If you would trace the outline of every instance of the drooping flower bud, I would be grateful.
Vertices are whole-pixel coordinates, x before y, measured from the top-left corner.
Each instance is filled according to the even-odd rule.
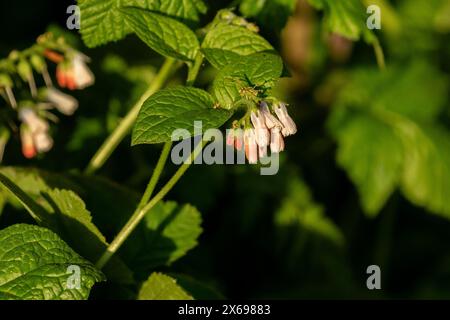
[[[58,83],[61,87],[70,89],[71,90],[79,89],[83,89],[93,84],[95,80],[95,78],[93,74],[86,64],[86,57],[80,53],[75,53],[72,58],[69,62],[63,62],[58,64],[56,72],[56,75]]]
[[[37,133],[38,132],[43,132],[47,131],[49,127],[47,122],[38,116],[34,110],[28,107],[25,107],[20,109],[19,114],[19,119],[25,123],[29,128],[33,134]]]
[[[91,85],[95,82],[95,78],[93,74],[86,64],[86,57],[79,53],[76,53],[71,62],[73,66],[73,74],[77,90],[78,89],[83,89]]]
[[[254,112],[253,110],[251,113],[251,120],[253,125],[255,129],[256,139],[259,146],[262,147],[269,145],[270,141],[270,135],[269,131],[266,126],[265,119],[264,115],[258,110],[258,111]]]
[[[74,98],[73,97],[62,92],[54,88],[48,88],[46,92],[46,96],[47,100],[55,106],[57,110],[66,115],[72,115],[78,107],[78,101]]]
[[[291,135],[295,134],[297,132],[297,128],[295,123],[289,115],[287,111],[286,105],[283,103],[278,103],[280,104],[274,106],[274,110],[278,118],[279,119],[283,126],[282,133],[285,137]]]
[[[243,149],[244,141],[244,137],[243,130],[241,129],[237,129],[233,131],[235,132],[234,133],[235,149],[240,151]]]
[[[246,129],[244,134],[245,152],[247,158],[250,164],[256,164],[258,160],[258,147],[256,141],[256,136],[254,130],[255,129]]]
[[[234,131],[235,130],[231,129],[226,130],[228,131],[226,142],[226,143],[228,146],[232,146],[233,148],[235,141]]]
[[[271,129],[271,142],[270,144],[271,152],[278,153],[283,151],[285,146],[283,136],[281,132],[281,128],[277,127],[275,127]]]
[[[263,158],[267,156],[268,147],[266,146],[259,146],[258,148],[258,152],[259,158]]]
[[[46,132],[38,132],[35,134],[33,134],[33,138],[35,147],[38,152],[46,152],[50,150],[52,148],[53,144],[53,140],[50,135]]]
[[[262,101],[261,104],[260,110],[264,117],[266,126],[269,129],[271,129],[275,127],[280,127],[281,129],[282,125],[281,122],[271,113],[268,106],[266,102]]]
[[[23,155],[28,159],[30,159],[36,156],[37,152],[37,151],[34,145],[33,136],[31,131],[27,125],[23,124],[20,128],[20,135]]]

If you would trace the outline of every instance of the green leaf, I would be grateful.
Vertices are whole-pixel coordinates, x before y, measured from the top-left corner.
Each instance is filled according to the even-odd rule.
[[[402,147],[400,139],[394,135],[393,129],[388,125],[378,121],[363,113],[357,113],[350,115],[346,115],[346,119],[340,123],[336,112],[333,119],[330,119],[330,125],[339,145],[337,156],[337,160],[340,166],[346,169],[349,176],[358,188],[361,202],[363,208],[368,215],[376,215],[396,188],[400,180],[403,156],[399,151]]]
[[[123,14],[120,9],[124,7],[135,7],[148,10],[157,13],[176,19],[192,27],[198,23],[201,14],[205,13],[207,8],[202,0],[166,0],[162,1],[156,0],[78,0],[81,12],[81,32],[83,39],[87,46],[92,47],[98,46],[112,41],[116,41],[123,38],[132,31],[125,21]]]
[[[310,4],[316,8],[324,11],[324,19],[327,29],[331,32],[336,33],[351,40],[358,40],[362,37],[369,43],[375,42],[376,38],[372,31],[366,27],[366,21],[368,17],[365,7],[360,0],[347,0],[343,1],[327,0],[309,0]]]
[[[106,249],[108,244],[105,238],[92,221],[92,217],[90,213],[86,208],[82,199],[72,191],[52,188],[47,184],[52,182],[52,176],[33,170],[27,170],[8,167],[0,169],[0,186],[2,185],[14,195],[27,210],[30,214],[40,225],[48,228],[57,233],[76,250],[91,261],[95,262]],[[114,261],[106,266],[105,272],[110,280],[119,282],[132,283],[133,277],[131,273],[119,258],[113,257]],[[69,181],[61,178],[57,185],[65,185],[66,187],[72,185]],[[26,192],[21,187],[25,188]],[[16,183],[12,182],[13,179]]]
[[[278,36],[286,24],[288,19],[293,13],[296,7],[297,0],[242,0],[240,7],[240,12],[246,17],[250,17],[255,18],[259,25],[263,27],[264,31],[268,31],[276,36]]]
[[[105,280],[105,276],[89,262],[80,256],[55,234],[47,229],[31,225],[17,224],[0,231],[0,299],[62,299],[66,300],[79,299],[87,299],[92,286],[97,282]],[[80,284],[79,288],[68,286],[70,278],[75,274],[70,272],[69,266],[76,266],[80,268]]]
[[[194,134],[194,121],[202,121],[203,131],[212,128],[218,128],[230,118],[231,112],[221,109],[214,109],[214,99],[206,92],[199,89],[187,87],[175,87],[162,90],[150,97],[142,106],[135,125],[133,129],[132,140],[132,145],[158,143],[170,141],[172,133],[177,129],[187,129],[191,135]]]
[[[193,300],[192,296],[187,293],[177,284],[175,279],[161,273],[152,273],[146,282],[144,282],[141,288],[138,296],[138,300]]]
[[[286,195],[282,201],[280,208],[275,212],[275,223],[278,227],[282,227],[282,237],[287,238],[287,227],[293,231],[296,239],[288,239],[291,244],[305,239],[305,233],[307,232],[318,235],[322,238],[324,238],[339,246],[344,245],[344,237],[342,233],[332,220],[327,217],[324,212],[324,208],[320,205],[314,202],[310,191],[307,185],[298,177],[295,177],[289,181],[287,188]]]
[[[228,24],[223,22],[216,25],[206,35],[202,44],[202,51],[209,62],[218,69],[220,69],[241,57],[244,57],[255,53],[274,50],[272,46],[265,39],[259,35],[244,27]]]
[[[131,29],[137,34],[139,38],[151,48],[164,56],[187,61],[193,61],[199,49],[199,44],[196,35],[186,26],[182,23],[157,13],[135,8],[123,8],[121,11]]]
[[[370,215],[376,215],[396,188],[400,188],[408,199],[415,204],[426,207],[430,211],[450,218],[450,206],[445,201],[450,182],[450,171],[448,157],[450,133],[437,122],[438,117],[445,107],[447,79],[442,73],[422,62],[414,62],[405,69],[394,65],[383,73],[373,70],[360,70],[353,72],[351,81],[341,92],[335,105],[329,123],[331,131],[338,141],[338,162],[347,172],[358,188],[364,211]]]
[[[197,240],[202,231],[200,214],[195,207],[187,204],[181,206],[174,202],[160,202],[146,215],[145,219],[140,228],[124,245],[120,252],[137,273],[147,275],[149,271],[158,266],[169,265],[180,258],[197,245]]]
[[[247,88],[252,89],[260,86],[269,89],[272,87],[282,74],[283,70],[283,63],[281,59],[277,54],[267,53],[258,53],[252,55],[240,58],[234,61],[219,72],[214,81],[212,89],[215,97],[223,108],[230,109],[234,107],[236,103],[245,97],[241,90]]]

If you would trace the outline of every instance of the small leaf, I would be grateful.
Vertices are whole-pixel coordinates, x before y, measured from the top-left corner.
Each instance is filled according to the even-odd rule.
[[[121,11],[131,29],[137,34],[139,38],[151,48],[164,56],[187,61],[193,61],[199,49],[199,44],[196,36],[189,28],[182,23],[162,15],[153,12],[135,8],[123,8]]]
[[[124,248],[120,252],[137,273],[147,275],[149,271],[158,266],[169,265],[186,254],[186,253],[197,245],[197,240],[202,231],[200,214],[195,207],[188,205],[179,206],[174,202],[160,202],[147,214],[141,228],[128,242],[124,244]]]
[[[0,299],[62,299],[66,300],[79,299],[87,299],[92,286],[97,282],[105,280],[105,276],[89,262],[76,253],[54,233],[44,228],[22,224],[17,224],[0,231]],[[68,266],[75,266],[80,268],[80,287],[69,288],[68,283],[69,277],[74,275],[68,271]]]
[[[134,7],[143,9],[164,15],[171,18],[176,19],[190,26],[195,26],[198,22],[201,14],[206,13],[206,7],[202,0],[166,0],[162,1],[150,0],[78,0],[81,13],[81,32],[83,39],[87,46],[92,47],[98,46],[112,41],[116,41],[123,38],[132,31],[125,21],[123,14],[120,9],[124,7]]]
[[[224,23],[219,23],[208,32],[202,44],[202,51],[209,62],[216,68],[220,69],[241,57],[247,56],[255,53],[274,50],[273,48],[264,38],[244,27],[237,26]]]
[[[283,63],[281,59],[278,55],[270,53],[258,53],[249,56],[243,57],[233,62],[229,65],[222,69],[216,77],[213,84],[213,93],[220,104],[222,108],[230,109],[234,107],[236,102],[242,99],[241,89],[246,88],[254,88],[260,86],[264,87],[268,89],[272,87],[282,74],[283,68]]]
[[[158,143],[170,141],[172,132],[178,129],[184,129],[188,130],[190,134],[194,134],[194,121],[202,121],[203,131],[212,128],[218,128],[230,118],[231,112],[221,109],[214,109],[214,101],[210,94],[205,91],[199,89],[187,87],[176,87],[162,90],[152,96],[143,104],[134,127],[132,137],[132,145]]]
[[[192,296],[187,293],[177,284],[175,279],[161,273],[152,273],[146,282],[144,282],[141,288],[138,296],[138,300],[193,300]]]

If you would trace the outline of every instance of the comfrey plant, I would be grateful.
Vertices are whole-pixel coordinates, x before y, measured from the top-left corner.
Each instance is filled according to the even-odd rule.
[[[250,109],[246,116],[240,120],[233,123],[233,129],[229,130],[226,143],[230,146],[232,146],[238,150],[244,149],[246,157],[251,164],[257,163],[259,158],[267,157],[269,146],[272,153],[278,153],[283,151],[285,147],[284,138],[297,132],[297,126],[288,113],[285,103],[279,102],[272,105],[272,110],[270,110],[267,101],[261,101],[259,108],[254,107]]]
[[[59,273],[52,272],[52,292],[41,295],[46,298],[65,297],[86,299],[93,283],[107,279],[111,282],[142,288],[134,295],[144,299],[160,285],[166,285],[168,292],[178,292],[181,298],[193,298],[172,281],[170,277],[154,272],[158,267],[170,264],[194,247],[201,232],[201,215],[193,205],[164,201],[167,195],[194,161],[182,162],[171,178],[155,193],[171,151],[173,132],[179,130],[188,133],[178,140],[190,138],[197,142],[189,156],[192,160],[209,147],[209,140],[196,130],[195,124],[200,122],[205,130],[223,128],[227,129],[226,144],[245,153],[248,164],[264,163],[264,159],[286,149],[286,137],[297,133],[297,126],[289,114],[288,106],[276,97],[273,89],[279,79],[286,74],[283,60],[270,43],[260,35],[258,26],[237,15],[235,10],[227,9],[218,11],[209,23],[202,28],[199,24],[207,9],[202,0],[133,1],[112,1],[86,0],[79,2],[81,14],[80,31],[85,43],[89,48],[120,40],[132,32],[151,49],[163,56],[165,60],[149,87],[96,152],[82,175],[82,179],[89,179],[86,188],[94,187],[97,183],[93,176],[112,155],[121,141],[131,132],[131,145],[148,144],[163,144],[161,154],[140,200],[135,203],[133,197],[126,197],[131,204],[119,212],[126,215],[119,225],[112,228],[114,235],[110,243],[96,225],[83,200],[72,191],[57,189],[41,178],[32,192],[25,183],[31,173],[0,169],[0,182],[3,188],[9,190],[37,222],[39,227],[19,225],[0,231],[17,235],[16,243],[26,242],[31,233],[33,242],[50,241],[64,253],[55,267]],[[78,106],[77,100],[53,86],[46,61],[54,62],[57,86],[67,90],[83,89],[93,84],[94,76],[87,66],[88,58],[49,33],[39,38],[36,45],[21,52],[15,52],[0,62],[0,85],[2,94],[19,124],[24,156],[30,158],[53,147],[48,120],[57,120],[48,109],[55,108],[64,115],[72,115]],[[195,86],[198,75],[208,63],[216,70],[215,77],[207,91]],[[184,86],[164,87],[171,75],[181,67],[188,68]],[[127,251],[130,236],[141,225],[146,238],[138,243],[145,248],[140,251],[136,243],[131,243],[132,251]],[[101,185],[102,192],[114,194],[109,200],[124,196],[112,186]],[[38,263],[45,263],[47,252],[41,251],[34,253]],[[102,208],[101,212],[93,210],[92,216],[109,214],[105,220],[110,221],[113,214]],[[175,243],[169,248],[153,243],[154,239]],[[58,237],[63,239],[80,254],[82,259]],[[34,73],[41,75],[42,81],[35,82]],[[20,297],[34,297],[31,290]],[[114,204],[108,203],[111,211],[118,210]],[[139,263],[130,258],[137,252]],[[79,273],[68,274],[68,266]],[[81,275],[80,283],[73,279],[76,274]],[[142,272],[148,280],[142,285]],[[34,282],[29,288],[43,286]],[[144,219],[148,222],[144,227],[141,223]],[[4,245],[0,236],[0,249]],[[133,273],[139,273],[137,280]]]
[[[4,113],[4,122],[2,126],[2,132],[8,137],[1,140],[1,148],[0,161],[11,131],[14,135],[19,131],[23,155],[27,158],[34,158],[37,154],[49,151],[54,144],[50,132],[49,120],[57,122],[58,118],[48,111],[53,108],[65,115],[72,115],[78,107],[78,103],[76,99],[54,87],[47,64],[46,59],[56,64],[56,78],[60,87],[72,90],[86,88],[94,83],[94,76],[85,63],[88,58],[68,45],[63,38],[56,39],[50,32],[39,37],[36,44],[24,51],[12,51],[8,58],[0,60],[0,92],[7,104],[8,108]],[[34,79],[36,74],[40,76],[39,80]]]

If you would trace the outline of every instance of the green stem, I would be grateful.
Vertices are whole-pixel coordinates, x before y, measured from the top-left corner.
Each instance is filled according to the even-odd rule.
[[[203,140],[194,150],[187,161],[181,166],[167,183],[143,208],[138,208],[133,214],[126,224],[111,243],[105,252],[95,265],[100,269],[103,268],[109,261],[112,256],[114,255],[124,242],[145,216],[158,202],[162,200],[175,185],[191,165],[194,159],[196,158],[203,148]]]
[[[373,45],[374,50],[376,58],[377,63],[379,67],[381,70],[385,70],[386,67],[384,53],[382,48],[378,40],[376,40]]]
[[[167,58],[150,86],[128,113],[112,133],[105,141],[90,161],[85,171],[86,174],[92,174],[103,166],[103,165],[120,143],[127,135],[132,127],[136,119],[142,105],[149,97],[162,88],[162,87],[174,69],[177,60],[171,58]]]
[[[186,83],[187,86],[193,86],[197,77],[204,59],[204,57],[202,53],[198,53],[195,59],[194,63],[189,69],[187,78]]]
[[[153,173],[139,204],[137,209],[140,209],[145,206],[145,205],[150,199],[156,186],[161,175],[165,165],[172,146],[172,142],[170,141],[165,143],[163,148],[159,159]]]

